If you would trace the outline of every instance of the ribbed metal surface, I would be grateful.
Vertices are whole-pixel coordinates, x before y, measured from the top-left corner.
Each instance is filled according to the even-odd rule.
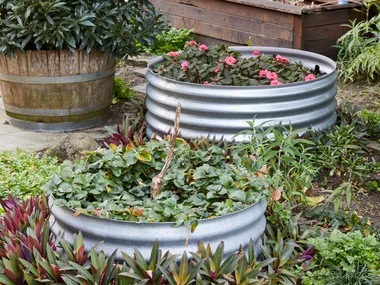
[[[165,253],[168,249],[172,254],[182,254],[185,250],[189,253],[198,251],[198,242],[210,243],[214,251],[221,240],[225,242],[225,256],[239,249],[240,245],[247,246],[251,238],[254,242],[257,255],[261,250],[261,237],[265,229],[266,223],[264,214],[266,207],[266,203],[261,202],[241,211],[228,215],[211,219],[201,220],[194,233],[183,226],[177,227],[173,227],[173,223],[144,223],[126,222],[102,219],[96,217],[85,215],[73,216],[74,212],[66,208],[52,206],[50,222],[52,231],[55,235],[62,235],[71,244],[73,244],[73,235],[81,231],[85,240],[86,250],[100,242],[104,243],[97,249],[104,251],[106,255],[110,255],[115,249],[119,249],[117,259],[122,259],[121,251],[132,254],[134,248],[138,248],[146,259],[149,258],[151,249],[155,239],[159,240],[160,247]],[[53,200],[50,198],[49,204],[53,205]],[[188,239],[188,246],[185,245]]]
[[[179,101],[182,105],[181,124],[181,133],[183,138],[191,138],[209,135],[230,140],[240,131],[249,128],[247,121],[251,121],[255,117],[256,125],[269,121],[266,125],[281,123],[286,126],[291,122],[295,129],[304,129],[310,126],[314,129],[323,129],[334,124],[336,120],[336,101],[335,97],[337,92],[336,82],[337,78],[336,66],[335,62],[324,56],[309,52],[291,49],[266,47],[231,47],[235,50],[241,52],[243,56],[250,57],[253,51],[257,49],[262,53],[269,55],[278,54],[287,57],[292,61],[300,61],[307,67],[314,69],[315,65],[319,65],[321,70],[325,75],[315,80],[277,86],[257,86],[253,87],[231,86],[213,86],[180,82],[155,75],[153,67],[163,62],[162,57],[157,57],[150,62],[147,77],[148,82],[147,91],[147,105],[148,111],[146,119],[148,126],[147,130],[148,136],[152,137],[154,133],[161,134],[166,134],[173,123],[175,115],[175,110]],[[244,140],[241,136],[237,140]]]

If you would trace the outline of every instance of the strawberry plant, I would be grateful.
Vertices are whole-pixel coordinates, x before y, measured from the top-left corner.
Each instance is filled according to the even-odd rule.
[[[244,161],[252,159],[247,157],[242,159],[237,153],[232,152],[227,157],[224,148],[213,145],[206,150],[202,149],[194,149],[182,139],[177,139],[175,145],[175,156],[165,176],[160,194],[150,200],[150,188],[152,179],[159,173],[163,166],[167,154],[168,140],[159,141],[153,140],[138,146],[131,143],[125,147],[121,146],[98,152],[92,152],[84,159],[74,165],[70,162],[63,163],[58,172],[44,188],[56,198],[56,204],[76,210],[78,214],[84,213],[106,218],[121,220],[147,222],[174,222],[178,225],[184,224],[189,227],[196,224],[196,220],[216,216],[222,216],[245,208],[267,197],[266,183],[263,174],[259,176],[249,174],[258,172],[261,166],[246,163],[246,168]]]

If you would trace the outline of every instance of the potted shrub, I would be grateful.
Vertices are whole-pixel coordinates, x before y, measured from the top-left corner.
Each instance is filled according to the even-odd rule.
[[[164,56],[153,59],[149,64],[147,75],[147,134],[151,137],[155,134],[166,134],[170,126],[170,122],[174,116],[177,103],[181,102],[183,111],[181,134],[185,139],[211,135],[219,139],[223,137],[231,141],[237,133],[249,127],[247,122],[255,118],[255,123],[267,125],[281,123],[286,126],[292,124],[294,128],[301,129],[305,128],[321,129],[334,125],[336,118],[335,110],[337,89],[336,85],[337,75],[335,62],[328,58],[311,52],[290,49],[267,47],[243,47],[207,46],[191,41],[185,47],[183,53],[171,52]],[[244,140],[243,136],[238,136],[236,140]]]
[[[210,244],[214,250],[223,239],[226,246],[223,254],[227,255],[239,249],[240,245],[246,248],[252,240],[257,254],[261,253],[261,237],[265,229],[266,223],[264,214],[269,191],[265,178],[266,168],[259,164],[254,157],[241,156],[230,148],[222,148],[216,144],[206,148],[195,142],[188,143],[174,135],[169,142],[153,140],[145,143],[129,143],[118,146],[111,144],[110,149],[92,153],[74,166],[70,161],[61,165],[60,170],[44,188],[52,195],[50,199],[52,217],[50,221],[52,232],[57,235],[61,235],[73,245],[75,236],[80,230],[87,245],[92,246],[102,242],[98,249],[104,251],[106,255],[111,255],[116,248],[130,254],[136,246],[145,258],[149,258],[151,245],[158,239],[163,251],[169,250],[172,254],[180,254],[185,250],[189,252],[196,252],[200,241]],[[123,257],[119,253],[118,260]]]
[[[0,86],[6,112],[10,123],[18,127],[32,130],[55,131],[63,131],[87,128],[103,123],[109,117],[115,67],[115,56],[137,55],[143,47],[155,40],[156,35],[163,27],[160,17],[150,2],[146,0],[117,1],[113,0],[95,1],[91,0],[79,1],[66,1],[52,0],[34,1],[6,0],[0,2],[1,27],[0,38]]]

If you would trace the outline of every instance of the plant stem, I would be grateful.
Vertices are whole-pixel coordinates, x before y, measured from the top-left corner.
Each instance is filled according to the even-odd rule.
[[[160,173],[153,178],[152,181],[150,193],[150,197],[152,200],[153,198],[161,193],[162,183],[165,175],[169,168],[170,164],[174,157],[174,148],[176,140],[179,135],[180,117],[181,109],[181,105],[179,102],[176,109],[176,113],[174,123],[174,133],[173,133],[171,138],[169,147],[164,166]]]

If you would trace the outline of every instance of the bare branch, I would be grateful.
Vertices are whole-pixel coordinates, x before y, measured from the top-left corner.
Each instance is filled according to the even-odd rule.
[[[164,166],[160,173],[153,178],[152,181],[150,193],[150,197],[152,200],[155,196],[160,194],[164,177],[169,168],[170,164],[174,157],[174,148],[176,140],[179,135],[180,118],[181,110],[181,105],[179,102],[176,109],[176,112],[174,124],[174,133],[172,134],[169,147]]]

